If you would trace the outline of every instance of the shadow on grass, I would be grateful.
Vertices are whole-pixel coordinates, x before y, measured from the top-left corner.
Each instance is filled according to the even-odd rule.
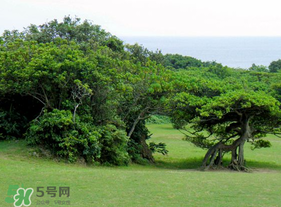
[[[156,160],[155,167],[165,169],[175,169],[180,170],[189,169],[198,170],[200,167],[202,163],[202,159],[200,158],[191,158],[189,159],[172,160],[166,161],[160,160]]]
[[[281,171],[281,165],[279,165],[273,162],[264,162],[249,160],[250,161],[246,161],[246,165],[251,169],[261,169],[276,170]]]
[[[268,162],[253,160],[247,160],[246,158],[245,163],[247,168],[255,170],[276,170],[281,171],[281,165],[279,165],[273,162]],[[229,162],[230,164],[230,159],[224,159],[223,162],[226,167]]]
[[[156,160],[156,163],[153,165],[157,168],[163,169],[180,170],[200,170],[202,163],[203,158],[194,157],[194,158],[175,160],[169,160],[165,161],[161,160]],[[265,162],[249,160],[250,161],[246,161],[246,165],[249,169],[256,170],[263,170],[261,171],[272,170],[281,171],[281,165],[279,165],[273,162]],[[227,170],[227,167],[231,160],[225,159],[223,161],[223,165]]]

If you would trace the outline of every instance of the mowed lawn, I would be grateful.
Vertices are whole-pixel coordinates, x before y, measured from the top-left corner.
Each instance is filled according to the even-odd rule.
[[[281,206],[281,139],[269,137],[273,145],[271,148],[252,151],[247,144],[245,155],[248,167],[252,170],[248,173],[240,173],[226,170],[202,172],[198,170],[205,152],[182,140],[183,136],[169,124],[147,126],[153,134],[150,141],[166,143],[169,151],[168,157],[155,153],[156,165],[131,165],[127,167],[109,167],[87,166],[80,164],[67,164],[48,159],[38,158],[29,155],[29,150],[24,141],[10,141],[0,142],[0,184],[1,206],[14,206],[4,201],[7,195],[9,185],[22,185],[33,188],[35,192],[32,196],[32,206],[65,206],[54,203],[57,201],[70,201],[70,206],[118,206],[122,207],[129,206],[151,207],[158,206],[164,207],[168,206],[211,206],[236,206]],[[45,192],[44,197],[37,197],[36,187],[42,187],[46,190],[47,186],[70,187],[70,198],[61,197],[57,196],[53,198]],[[51,202],[49,204],[37,205],[38,202],[47,201]]]

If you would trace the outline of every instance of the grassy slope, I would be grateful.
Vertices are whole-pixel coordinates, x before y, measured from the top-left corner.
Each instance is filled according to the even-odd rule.
[[[200,166],[200,161],[204,155],[204,151],[196,148],[187,142],[182,141],[182,135],[177,131],[172,129],[170,125],[148,125],[153,134],[152,141],[166,143],[170,152],[168,156],[156,155],[157,164],[153,166],[130,165],[129,167],[88,167],[81,164],[64,164],[45,159],[40,159],[28,156],[27,149],[24,142],[0,142],[0,167],[1,171],[0,184],[1,206],[13,206],[4,202],[7,192],[8,186],[14,184],[23,184],[28,187],[65,186],[70,186],[71,192],[71,206],[162,206],[267,206],[281,206],[281,156],[280,152],[281,146],[281,140],[273,139],[273,147],[269,149],[262,149],[254,151],[247,149],[245,155],[249,166],[254,169],[252,173],[240,173],[225,171],[217,171],[203,172],[195,170]],[[42,198],[36,198],[35,193],[32,197],[33,205],[38,201],[47,200],[51,202],[49,206],[60,206],[54,204],[54,200],[67,200],[59,198],[54,199],[46,195]]]

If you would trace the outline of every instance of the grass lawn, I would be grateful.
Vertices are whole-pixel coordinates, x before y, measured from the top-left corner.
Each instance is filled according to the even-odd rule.
[[[131,165],[127,167],[108,167],[86,166],[82,164],[67,164],[46,159],[29,156],[28,149],[24,141],[8,141],[0,142],[0,167],[1,171],[0,182],[1,206],[14,206],[5,202],[9,185],[22,185],[33,188],[35,192],[32,196],[32,206],[66,206],[55,204],[55,201],[70,201],[70,206],[112,206],[129,207],[138,206],[142,207],[191,206],[236,206],[281,206],[281,139],[270,137],[273,147],[266,149],[250,150],[250,146],[246,146],[245,155],[248,165],[253,171],[249,173],[239,173],[225,170],[202,172],[197,170],[206,151],[197,148],[182,139],[183,135],[167,124],[148,126],[153,135],[150,141],[159,142],[165,142],[170,155],[166,156],[155,154],[157,163],[153,165]],[[44,187],[45,191],[48,186],[62,187],[66,186],[70,187],[70,198],[58,197],[53,198],[45,192],[44,198],[36,197],[38,187]],[[51,204],[37,205],[38,201],[50,201]]]

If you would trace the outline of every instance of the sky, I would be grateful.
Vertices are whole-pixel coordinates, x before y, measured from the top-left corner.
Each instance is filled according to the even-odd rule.
[[[0,9],[0,35],[5,30],[17,30],[22,31],[24,27],[34,24],[39,25],[55,19],[62,21],[64,16],[77,17],[90,20],[112,34],[118,36],[222,36],[281,36],[281,0],[1,0]]]

